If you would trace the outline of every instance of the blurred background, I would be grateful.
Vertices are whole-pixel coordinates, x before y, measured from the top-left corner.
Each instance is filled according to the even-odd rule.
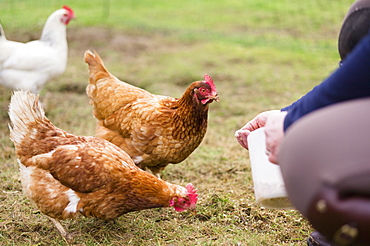
[[[347,9],[353,1],[349,0],[329,1],[314,0],[302,2],[297,1],[281,0],[251,1],[253,0],[238,1],[234,0],[228,1],[217,0],[163,1],[145,0],[139,1],[129,0],[121,1],[117,0],[65,1],[52,0],[48,1],[38,0],[1,0],[0,5],[2,10],[1,19],[5,29],[22,28],[36,30],[43,26],[44,21],[51,12],[65,4],[73,7],[78,16],[78,21],[72,25],[78,27],[95,25],[115,27],[125,30],[164,32],[190,38],[232,39],[245,45],[255,44],[258,39],[258,44],[274,46],[278,45],[287,46],[293,39],[296,47],[306,46],[310,49],[316,48],[325,50],[326,46],[331,44],[326,41],[330,36],[332,41],[336,39],[341,22]]]

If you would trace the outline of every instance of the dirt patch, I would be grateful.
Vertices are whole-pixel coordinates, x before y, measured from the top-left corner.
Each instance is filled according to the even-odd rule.
[[[122,31],[109,29],[104,27],[86,27],[80,28],[68,28],[68,40],[70,48],[70,53],[75,51],[80,52],[81,50],[85,51],[87,49],[96,50],[100,49],[99,53],[104,53],[104,50],[114,51],[118,53],[123,54],[126,56],[131,56],[136,57],[151,50],[159,50],[162,46],[162,42],[159,41],[164,39],[158,36],[155,37],[139,35],[133,35],[127,34]]]

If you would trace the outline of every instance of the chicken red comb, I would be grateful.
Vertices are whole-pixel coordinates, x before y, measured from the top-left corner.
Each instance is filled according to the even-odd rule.
[[[194,186],[190,183],[186,185],[186,187],[190,201],[191,204],[196,204],[198,199],[198,194],[196,192],[196,188],[195,190]]]
[[[212,92],[216,92],[216,87],[212,78],[212,77],[207,74],[204,76],[204,78],[206,83],[210,85]]]
[[[68,11],[68,13],[69,11],[71,15],[74,16],[74,10],[73,12],[72,8],[68,7],[70,6],[64,5],[62,8]]]

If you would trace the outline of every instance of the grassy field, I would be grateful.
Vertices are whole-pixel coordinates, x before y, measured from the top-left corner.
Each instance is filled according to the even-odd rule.
[[[157,94],[180,97],[190,82],[201,79],[206,72],[214,78],[221,101],[210,105],[208,132],[200,147],[183,163],[168,166],[162,175],[164,180],[183,185],[190,181],[197,187],[200,197],[196,216],[186,212],[178,213],[171,209],[156,209],[126,214],[115,221],[107,222],[86,218],[62,222],[75,236],[75,245],[287,245],[305,245],[305,239],[313,229],[296,210],[271,210],[259,207],[254,200],[248,152],[239,146],[233,136],[235,131],[260,112],[271,109],[278,109],[291,103],[320,82],[336,68],[339,60],[337,49],[337,36],[343,18],[352,1],[347,0],[329,1],[270,0],[266,1],[212,0],[169,1],[133,0],[122,1],[114,0],[67,1],[47,0],[1,0],[0,5],[0,19],[8,39],[25,42],[39,37],[45,20],[50,13],[65,3],[74,9],[78,18],[68,26],[69,62],[66,72],[60,77],[49,82],[42,91],[40,98],[44,104],[48,118],[57,126],[72,133],[82,135],[94,135],[95,122],[85,93],[88,77],[87,67],[82,60],[85,49],[94,49],[100,54],[109,70],[119,78]],[[12,90],[0,87],[0,245],[65,245],[52,223],[35,208],[22,194],[14,150],[9,137],[7,109]]]

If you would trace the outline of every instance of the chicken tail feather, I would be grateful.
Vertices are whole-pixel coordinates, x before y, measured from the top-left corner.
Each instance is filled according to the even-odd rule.
[[[10,132],[10,137],[16,146],[19,145],[27,134],[30,134],[30,125],[43,121],[47,120],[43,109],[38,99],[38,95],[36,95],[28,91],[20,90],[19,91],[15,91],[11,99],[8,112],[10,119],[10,126],[9,124]]]
[[[111,76],[109,72],[105,67],[103,61],[100,57],[97,52],[93,52],[89,50],[87,50],[84,55],[84,61],[88,64],[90,72],[90,81],[89,79],[90,84],[95,84],[99,79],[109,77]]]
[[[6,38],[4,30],[0,22],[0,41],[6,40]]]

